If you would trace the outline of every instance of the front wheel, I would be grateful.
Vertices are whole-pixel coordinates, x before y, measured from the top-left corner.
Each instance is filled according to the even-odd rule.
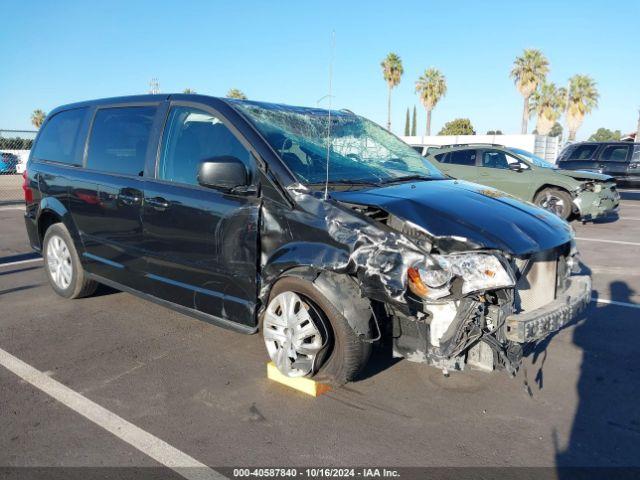
[[[269,302],[261,320],[261,328],[268,354],[280,372],[289,377],[310,377],[336,385],[341,385],[352,380],[367,363],[371,350],[371,344],[354,332],[344,317],[328,299],[321,294],[311,282],[294,277],[285,277],[277,282],[270,293]]]
[[[568,192],[554,188],[548,188],[539,192],[534,199],[534,203],[542,208],[551,212],[557,215],[564,220],[568,220],[572,213],[572,198]]]
[[[48,228],[45,234],[43,244],[43,255],[45,263],[45,269],[50,285],[56,293],[63,297],[72,299],[88,296],[94,293],[97,287],[97,283],[87,278],[80,261],[79,257],[67,228],[61,223],[55,223]]]

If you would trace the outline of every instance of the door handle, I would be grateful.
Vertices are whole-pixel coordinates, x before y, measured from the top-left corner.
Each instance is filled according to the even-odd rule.
[[[135,191],[123,192],[121,191],[118,195],[118,199],[125,205],[132,206],[141,204],[142,197],[141,193],[136,193]]]
[[[170,202],[165,199],[161,197],[152,197],[154,198],[149,198],[144,201],[153,208],[157,210],[162,211],[166,209],[170,206]]]

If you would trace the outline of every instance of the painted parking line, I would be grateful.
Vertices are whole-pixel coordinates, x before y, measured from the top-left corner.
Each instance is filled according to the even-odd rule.
[[[0,348],[0,364],[7,369],[28,383],[117,437],[187,479],[192,480],[226,480],[226,477],[160,439],[145,431],[43,373]]]
[[[631,308],[640,309],[640,304],[616,301],[607,299],[604,299],[592,297],[591,301],[596,303],[607,304],[626,307]]]
[[[576,240],[584,241],[589,242],[598,242],[616,244],[625,245],[636,246],[640,246],[640,243],[636,242],[621,241],[615,240],[599,239],[591,238],[579,237],[575,237]]]
[[[5,211],[20,210],[24,211],[26,207],[22,206],[2,206],[1,208],[0,206],[0,211]]]
[[[632,220],[639,221],[640,219],[640,217],[626,217],[627,216],[619,218],[622,220]]]
[[[31,263],[39,262],[43,260],[42,257],[38,257],[40,258],[36,258],[18,261],[4,263],[0,263],[0,267],[4,267],[13,266],[24,264]]]

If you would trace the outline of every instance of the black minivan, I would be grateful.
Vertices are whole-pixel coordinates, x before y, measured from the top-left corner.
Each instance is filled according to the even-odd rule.
[[[640,143],[624,142],[578,142],[566,146],[559,155],[556,163],[559,168],[569,170],[584,170],[607,174],[614,177],[619,185],[640,185]]]
[[[348,111],[327,110],[190,95],[150,95],[83,102],[58,108],[48,116],[36,139],[24,177],[27,231],[34,250],[43,252],[46,273],[53,289],[64,298],[91,296],[99,282],[129,292],[217,325],[247,333],[262,332],[268,354],[280,371],[289,376],[311,376],[337,384],[349,381],[365,366],[374,342],[389,342],[394,355],[446,369],[461,369],[468,365],[486,369],[503,368],[513,374],[521,362],[522,344],[542,338],[572,319],[590,300],[590,277],[578,274],[579,264],[571,227],[557,216],[486,187],[447,178],[406,144],[376,124]]]

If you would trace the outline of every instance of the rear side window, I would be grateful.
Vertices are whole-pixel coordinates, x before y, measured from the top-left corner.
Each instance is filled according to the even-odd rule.
[[[627,158],[629,150],[631,149],[631,145],[611,145],[606,147],[605,147],[600,156],[600,160],[607,161],[621,162],[625,162]]]
[[[595,152],[598,147],[597,145],[582,145],[577,147],[569,154],[569,160],[587,160],[592,158]]]
[[[112,173],[130,175],[143,175],[145,160],[151,129],[156,111],[156,107],[118,107],[100,109],[96,112],[90,136],[87,160],[87,168]]]
[[[635,145],[633,151],[631,160],[636,162],[640,162],[640,145]]]
[[[476,162],[476,150],[460,150],[458,151],[454,151],[449,153],[446,163],[461,165],[466,166],[475,166]]]
[[[82,124],[87,111],[86,107],[59,112],[46,122],[35,146],[32,154],[34,159],[60,162],[58,163],[81,165],[81,157],[79,153],[81,142],[80,133]]]

